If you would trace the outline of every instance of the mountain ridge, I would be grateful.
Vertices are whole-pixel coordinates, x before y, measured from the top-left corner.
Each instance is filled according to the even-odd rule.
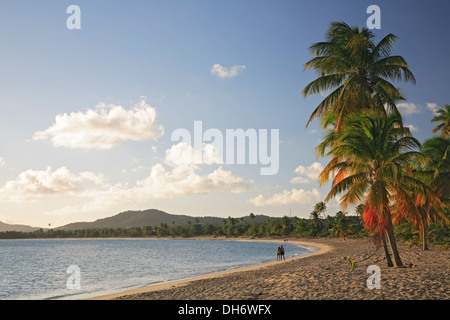
[[[57,230],[72,230],[91,229],[114,228],[125,228],[151,226],[158,226],[162,223],[170,225],[185,225],[190,221],[191,223],[195,223],[197,219],[199,224],[222,224],[223,220],[227,220],[227,218],[210,216],[190,216],[179,214],[172,214],[156,209],[148,209],[146,210],[130,210],[119,213],[113,216],[95,220],[92,222],[79,222],[71,223],[54,229]],[[258,223],[269,219],[273,219],[275,218],[263,215],[255,215],[254,222]],[[243,217],[233,218],[239,220],[242,218],[247,221],[251,221],[249,216],[245,216]]]
[[[39,230],[41,228],[36,227],[32,227],[27,225],[17,224],[10,224],[4,223],[0,221],[0,232],[16,231],[19,232],[31,232]]]

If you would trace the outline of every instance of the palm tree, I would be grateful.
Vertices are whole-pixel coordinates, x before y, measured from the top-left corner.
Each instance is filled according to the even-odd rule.
[[[252,222],[254,223],[255,217],[256,216],[252,213],[254,212],[250,213],[249,217]]]
[[[402,266],[402,262],[397,248],[392,221],[391,206],[395,204],[402,210],[411,210],[414,206],[414,200],[411,196],[410,189],[421,194],[428,192],[429,190],[424,183],[406,174],[404,168],[413,162],[423,158],[418,149],[420,145],[419,141],[412,137],[408,129],[401,127],[401,118],[396,112],[388,112],[384,118],[374,111],[360,114],[355,114],[348,117],[341,131],[331,132],[336,143],[330,144],[325,140],[319,149],[323,150],[329,148],[327,155],[334,157],[328,166],[320,174],[321,182],[325,184],[333,174],[332,188],[324,201],[328,201],[339,193],[346,192],[341,198],[341,205],[344,209],[350,204],[364,203],[364,220],[369,231],[378,230],[380,243],[384,238],[385,233],[388,238],[394,258],[395,266]]]
[[[350,223],[348,219],[345,215],[347,213],[340,211],[338,212],[337,212],[335,217],[334,219],[332,231],[336,237],[337,236],[342,237],[344,241],[345,240],[345,236],[349,234],[351,229],[350,227]]]
[[[355,212],[359,217],[361,221],[363,221],[364,207],[364,205],[362,204],[360,204],[355,207]]]
[[[314,227],[319,228],[322,224],[322,223],[319,218],[320,216],[318,212],[316,211],[312,211],[310,214],[310,218],[313,220],[311,221],[314,226]]]
[[[282,234],[285,235],[289,235],[291,231],[292,225],[289,217],[285,216],[283,216],[280,221],[282,228]]]
[[[350,114],[364,110],[377,110],[384,114],[386,110],[399,114],[396,105],[398,101],[404,100],[399,91],[389,80],[395,81],[400,80],[415,82],[415,79],[404,58],[400,56],[391,56],[391,50],[397,38],[394,34],[389,34],[376,44],[374,42],[374,33],[366,28],[351,27],[343,22],[332,22],[327,33],[327,40],[313,44],[309,49],[313,58],[304,65],[304,69],[314,69],[319,77],[307,85],[302,92],[304,97],[320,93],[328,95],[316,108],[311,115],[307,125],[315,118],[331,115],[325,125],[333,123],[337,131],[341,128],[343,120]]]
[[[443,198],[450,198],[450,184],[448,183],[450,180],[450,137],[441,137],[434,137],[429,139],[424,142],[421,151],[429,158],[424,168],[424,173],[427,174],[439,195]]]
[[[321,201],[317,203],[316,204],[314,208],[314,211],[318,212],[319,214],[322,213],[324,217],[325,218],[326,218],[325,214],[327,207],[326,209],[326,204],[322,201]]]
[[[230,225],[233,227],[236,225],[236,219],[230,216],[226,219],[228,219]]]
[[[404,217],[414,224],[421,234],[423,245],[423,250],[428,250],[427,239],[427,231],[432,221],[438,222],[449,221],[444,211],[444,206],[450,197],[450,160],[447,156],[450,148],[450,137],[445,138],[441,136],[431,138],[425,141],[420,151],[428,157],[426,163],[422,166],[417,166],[415,175],[427,184],[435,193],[426,195],[420,194],[416,195],[417,199],[416,204],[418,208],[418,212],[408,211],[409,215]]]
[[[433,128],[433,133],[435,133],[439,131],[441,131],[441,136],[444,137],[448,137],[450,134],[450,105],[446,104],[443,109],[438,109],[436,113],[438,114],[433,118],[432,118],[431,122],[439,122],[439,124]]]

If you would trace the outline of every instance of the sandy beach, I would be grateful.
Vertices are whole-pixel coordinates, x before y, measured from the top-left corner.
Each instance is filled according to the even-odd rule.
[[[213,274],[185,280],[160,284],[148,287],[94,298],[94,300],[268,300],[411,300],[450,300],[450,251],[437,246],[430,246],[429,252],[417,247],[409,248],[405,245],[399,244],[401,257],[406,268],[387,268],[382,248],[378,248],[368,239],[319,239],[297,240],[291,239],[289,241],[320,248],[313,255],[268,263],[231,271]],[[379,266],[381,273],[381,289],[369,289],[365,283],[371,274],[367,273],[367,268],[372,265]],[[347,257],[356,263],[356,268],[352,270],[349,265]]]

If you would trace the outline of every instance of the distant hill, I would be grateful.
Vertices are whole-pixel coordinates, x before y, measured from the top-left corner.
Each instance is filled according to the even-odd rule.
[[[0,221],[0,232],[11,231],[28,232],[32,232],[40,229],[40,228],[23,225],[21,225],[7,224]]]
[[[78,222],[59,227],[56,229],[69,230],[94,229],[111,228],[125,228],[151,226],[158,226],[162,223],[166,223],[171,227],[173,222],[177,225],[185,225],[189,221],[194,224],[197,218],[200,224],[222,224],[222,221],[227,218],[207,216],[203,217],[196,217],[184,215],[177,215],[171,214],[155,209],[150,209],[142,211],[126,211],[113,216],[101,219],[91,222]],[[275,219],[268,216],[257,215],[254,220],[256,223],[265,221],[268,219]],[[247,215],[244,219],[250,222],[250,219]]]

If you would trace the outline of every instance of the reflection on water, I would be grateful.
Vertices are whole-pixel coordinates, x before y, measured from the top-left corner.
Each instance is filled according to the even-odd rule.
[[[243,241],[207,240],[122,239],[52,239],[50,240],[8,240],[0,241],[0,299],[80,299],[147,286],[156,283],[192,277],[204,274],[266,262],[275,260],[278,243]],[[286,258],[311,254],[315,248],[301,246],[291,243],[282,243],[286,249]]]

